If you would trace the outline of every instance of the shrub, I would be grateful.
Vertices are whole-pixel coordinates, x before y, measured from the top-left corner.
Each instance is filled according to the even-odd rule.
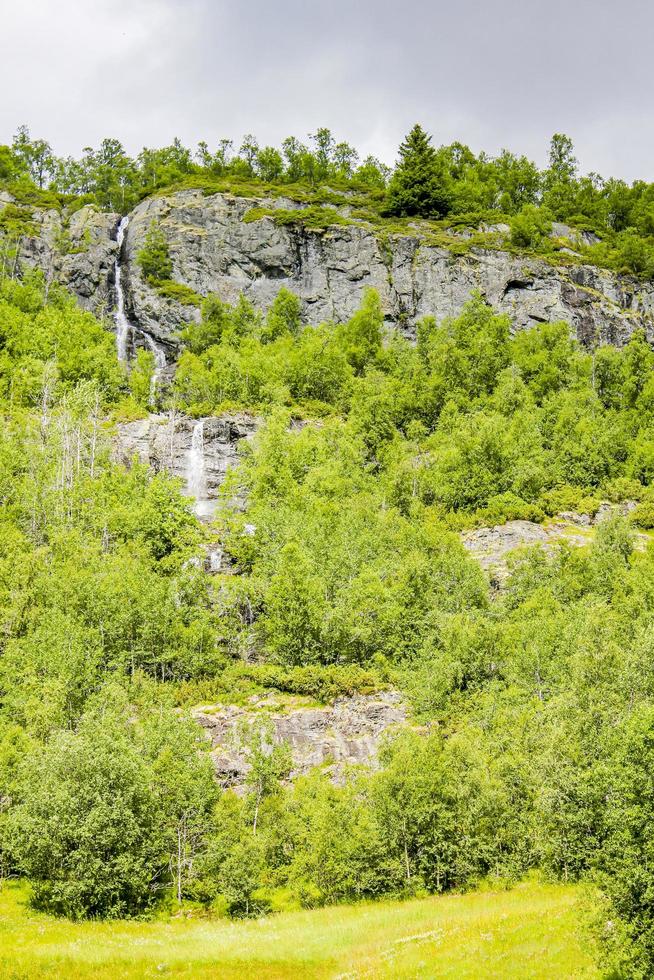
[[[183,682],[176,687],[176,700],[179,705],[188,705],[235,697],[245,696],[261,690],[274,690],[284,693],[307,696],[322,702],[328,702],[340,696],[356,694],[373,693],[385,686],[378,671],[362,668],[356,665],[322,667],[318,666],[286,667],[270,664],[249,664],[238,662],[227,667],[219,677],[211,679]]]
[[[137,261],[146,280],[155,283],[159,283],[171,279],[173,268],[172,261],[170,257],[168,243],[159,226],[153,223],[146,236],[143,248],[137,253]]]
[[[511,232],[510,239],[512,244],[519,247],[535,249],[547,238],[551,230],[551,221],[547,212],[533,205],[526,205],[511,221]]]
[[[598,510],[600,501],[585,489],[564,484],[543,492],[539,500],[539,504],[548,515],[553,515],[565,511],[572,511],[594,515]]]
[[[496,525],[515,520],[524,520],[539,523],[545,520],[546,515],[542,508],[535,504],[526,502],[510,491],[490,498],[486,507],[477,510],[474,515],[474,523],[484,526]]]
[[[618,477],[604,484],[603,491],[608,500],[613,503],[618,503],[623,501],[634,500],[638,501],[642,499],[644,491],[642,484],[639,481],[625,477]]]
[[[183,305],[198,307],[202,306],[203,298],[191,288],[184,284],[178,283],[169,279],[164,279],[156,281],[156,288],[158,293],[165,298],[179,303]]]
[[[645,529],[650,529],[654,528],[654,500],[646,500],[639,503],[636,508],[632,511],[631,516],[632,520],[636,526]]]

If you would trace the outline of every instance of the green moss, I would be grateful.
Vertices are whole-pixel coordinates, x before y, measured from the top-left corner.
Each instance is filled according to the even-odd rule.
[[[270,217],[278,227],[283,227],[295,226],[317,230],[323,230],[333,226],[345,226],[355,224],[352,220],[344,217],[334,209],[316,206],[289,210],[258,207],[250,209],[243,218],[244,222],[248,223],[260,220],[265,217]]]
[[[262,207],[252,207],[244,214],[242,221],[247,224],[255,222],[267,217],[272,217],[274,213],[273,209]]]

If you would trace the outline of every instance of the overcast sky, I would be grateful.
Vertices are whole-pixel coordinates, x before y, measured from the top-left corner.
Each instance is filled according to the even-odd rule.
[[[505,146],[544,164],[550,134],[561,130],[573,138],[583,170],[654,181],[654,73],[651,66],[654,5],[648,0],[278,0],[3,0],[0,32],[0,142],[8,142],[21,122],[63,154],[76,154],[107,136],[118,137],[132,154],[144,146],[164,145],[177,136],[190,145],[254,133],[261,143],[277,144],[289,133],[303,138],[323,124],[361,150],[393,162],[400,139],[416,120],[422,122],[438,144],[456,139],[493,153]]]

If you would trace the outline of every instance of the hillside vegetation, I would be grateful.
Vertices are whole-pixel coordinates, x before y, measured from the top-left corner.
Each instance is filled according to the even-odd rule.
[[[124,468],[112,455],[112,424],[147,412],[153,363],[144,352],[128,369],[116,359],[113,336],[53,284],[17,268],[0,283],[0,874],[28,880],[33,909],[75,920],[156,915],[163,907],[245,919],[295,909],[299,918],[243,926],[243,935],[289,926],[289,957],[297,922],[309,951],[310,910],[330,904],[471,890],[483,882],[517,882],[537,868],[555,883],[593,882],[603,896],[597,928],[613,975],[648,978],[653,970],[654,710],[654,549],[634,549],[634,527],[654,528],[654,352],[641,332],[623,348],[579,349],[566,324],[542,324],[516,335],[477,295],[454,321],[419,323],[415,346],[384,326],[378,297],[371,292],[347,323],[304,326],[297,299],[283,289],[264,318],[243,299],[233,307],[208,296],[199,322],[189,325],[164,407],[198,417],[233,408],[260,413],[264,422],[225,484],[214,530],[201,526],[176,480],[136,463]],[[388,685],[398,686],[410,703],[413,724],[387,737],[377,770],[354,769],[344,785],[334,785],[321,770],[289,783],[290,758],[264,722],[238,734],[252,763],[242,796],[218,789],[200,730],[181,709],[199,691],[279,689],[321,698]],[[518,518],[540,521],[561,511],[596,512],[602,499],[617,505],[585,547],[523,550],[511,557],[507,582],[497,591],[461,545],[460,529]],[[384,196],[384,210],[436,209],[435,159],[423,134],[414,133]],[[215,534],[232,564],[232,574],[205,575],[200,561],[208,532]],[[566,904],[575,891],[510,892],[507,903],[549,900]],[[384,921],[384,908],[337,912],[340,922]],[[236,926],[203,923],[185,927],[193,935],[238,936]],[[148,242],[151,275],[166,269],[156,235]],[[393,907],[394,922],[406,921],[438,905]],[[121,926],[91,924],[74,935],[121,936]],[[533,919],[517,945],[545,940]],[[29,165],[27,141],[2,158]],[[421,969],[420,955],[410,948],[406,970]],[[42,926],[65,938],[69,924]],[[421,174],[408,179],[418,155]],[[478,944],[474,968],[486,955]]]

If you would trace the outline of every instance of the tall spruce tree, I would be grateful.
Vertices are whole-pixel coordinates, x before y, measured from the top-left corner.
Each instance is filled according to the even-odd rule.
[[[405,216],[440,217],[449,211],[449,196],[447,190],[447,177],[439,166],[437,154],[431,144],[431,138],[417,123],[399,147],[399,161],[389,185],[385,212],[390,215]]]

